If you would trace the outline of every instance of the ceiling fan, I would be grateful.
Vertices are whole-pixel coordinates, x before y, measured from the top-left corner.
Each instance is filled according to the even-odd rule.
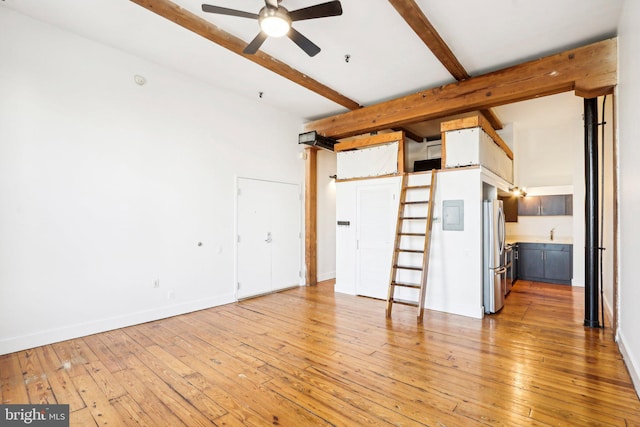
[[[322,50],[307,38],[291,26],[292,22],[325,17],[338,16],[342,14],[341,2],[337,0],[295,10],[291,12],[278,4],[283,0],[265,0],[265,6],[256,14],[202,3],[202,10],[206,12],[255,19],[259,20],[260,31],[244,50],[245,54],[255,54],[268,37],[280,37],[286,35],[312,58]]]

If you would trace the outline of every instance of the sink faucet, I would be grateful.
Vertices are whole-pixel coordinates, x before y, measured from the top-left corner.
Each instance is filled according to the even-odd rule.
[[[554,233],[555,227],[551,229],[550,232],[550,240],[553,241],[554,239]]]

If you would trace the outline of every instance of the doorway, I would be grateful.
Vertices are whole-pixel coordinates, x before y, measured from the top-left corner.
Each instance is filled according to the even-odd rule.
[[[397,199],[398,183],[389,183],[357,187],[357,214],[356,286],[356,294],[381,299],[386,299],[389,283],[391,255],[393,251],[394,233],[397,216],[397,203],[391,202]]]
[[[301,239],[301,209],[300,186],[295,184],[246,178],[238,178],[237,183],[237,299],[243,299],[300,285]]]

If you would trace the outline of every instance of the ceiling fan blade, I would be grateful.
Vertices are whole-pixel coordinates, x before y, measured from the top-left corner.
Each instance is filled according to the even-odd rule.
[[[340,1],[336,0],[296,10],[289,12],[289,16],[292,21],[296,21],[342,15],[342,9]]]
[[[288,32],[287,36],[303,50],[310,56],[312,57],[318,54],[321,50],[320,48],[300,33],[296,30],[294,28],[290,28],[289,32]]]
[[[202,10],[205,12],[225,15],[241,17],[254,19],[258,19],[258,14],[236,10],[222,7],[205,4],[202,4]]]
[[[278,0],[265,0],[265,3],[267,7],[269,7],[277,9],[278,7]]]
[[[255,54],[267,38],[267,34],[261,31],[249,44],[243,51],[244,54]]]

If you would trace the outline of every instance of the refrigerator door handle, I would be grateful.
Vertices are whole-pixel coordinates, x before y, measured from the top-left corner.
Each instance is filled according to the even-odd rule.
[[[505,266],[502,266],[494,269],[494,274],[498,275],[501,274],[506,273],[507,269]]]
[[[498,237],[500,250],[499,253],[502,254],[504,250],[505,243],[506,237],[506,229],[504,213],[502,208],[498,208]]]

